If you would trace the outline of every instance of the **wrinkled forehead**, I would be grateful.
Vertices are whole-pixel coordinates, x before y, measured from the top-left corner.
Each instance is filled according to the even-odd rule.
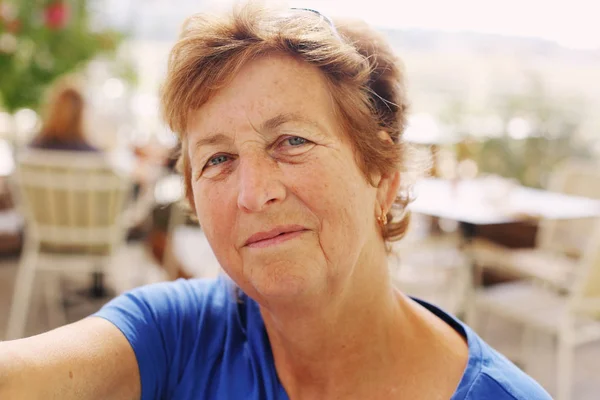
[[[317,68],[305,62],[288,55],[270,54],[250,61],[240,68],[235,77],[224,87],[214,92],[210,98],[199,108],[189,112],[186,133],[191,138],[211,132],[235,130],[245,126],[258,125],[277,115],[288,114],[303,116],[307,119],[317,119],[327,123],[335,115],[330,87],[322,72]]]

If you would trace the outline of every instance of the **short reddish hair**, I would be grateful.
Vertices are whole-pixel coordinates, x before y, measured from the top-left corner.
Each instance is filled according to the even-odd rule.
[[[349,136],[357,154],[357,162],[367,179],[375,172],[388,175],[404,168],[405,151],[401,136],[406,124],[407,104],[400,62],[382,36],[362,22],[336,21],[335,26],[329,24],[328,20],[311,11],[266,8],[249,3],[234,9],[232,13],[224,15],[197,14],[187,20],[178,41],[171,51],[167,77],[162,90],[162,108],[164,119],[181,140],[182,149],[180,163],[184,176],[186,195],[193,210],[194,205],[191,187],[191,170],[187,153],[186,132],[189,112],[200,108],[221,88],[227,85],[245,63],[259,56],[271,53],[287,54],[315,66],[324,74],[335,102],[341,126]],[[404,212],[394,220],[391,211],[382,233],[386,240],[395,240],[403,236],[408,226],[408,214]],[[404,210],[408,200],[401,195],[394,204]],[[379,134],[382,130],[388,133],[393,143],[382,140]]]

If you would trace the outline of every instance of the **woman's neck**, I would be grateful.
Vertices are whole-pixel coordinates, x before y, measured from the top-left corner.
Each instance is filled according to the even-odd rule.
[[[346,286],[335,293],[326,295],[327,301],[316,301],[312,304],[298,304],[277,309],[260,307],[269,338],[279,378],[291,399],[334,398],[380,398],[391,399],[409,393],[411,389],[423,394],[422,382],[425,376],[426,385],[431,386],[429,379],[438,380],[431,390],[442,391],[442,397],[452,393],[461,376],[468,357],[468,349],[463,338],[443,321],[393,288],[390,279],[385,251],[378,254],[369,254],[365,259],[374,261],[368,264],[358,264]]]
[[[337,293],[324,295],[326,300],[307,305],[301,304],[274,309],[261,308],[280,380],[292,398],[329,398],[343,390],[356,390],[348,383],[372,382],[383,377],[381,371],[394,370],[393,364],[398,362],[397,354],[403,347],[402,333],[410,337],[411,326],[404,324],[407,318],[406,311],[402,306],[402,296],[394,290],[390,282],[385,252],[378,256],[369,255],[373,261],[367,265],[357,265],[347,283]]]

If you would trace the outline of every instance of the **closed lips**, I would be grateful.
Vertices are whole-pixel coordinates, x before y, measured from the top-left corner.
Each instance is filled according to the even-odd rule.
[[[253,235],[245,242],[245,246],[247,246],[263,241],[271,239],[283,235],[302,231],[306,230],[303,226],[297,225],[289,225],[277,227],[268,231],[259,232]]]

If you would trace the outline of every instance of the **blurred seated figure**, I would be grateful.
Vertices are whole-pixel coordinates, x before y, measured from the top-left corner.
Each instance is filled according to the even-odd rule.
[[[58,150],[90,151],[95,152],[100,150],[87,142],[85,136],[83,126],[83,118],[85,105],[85,101],[80,91],[73,86],[62,84],[54,88],[48,103],[42,127],[39,133],[30,144],[31,147],[43,149]]]

